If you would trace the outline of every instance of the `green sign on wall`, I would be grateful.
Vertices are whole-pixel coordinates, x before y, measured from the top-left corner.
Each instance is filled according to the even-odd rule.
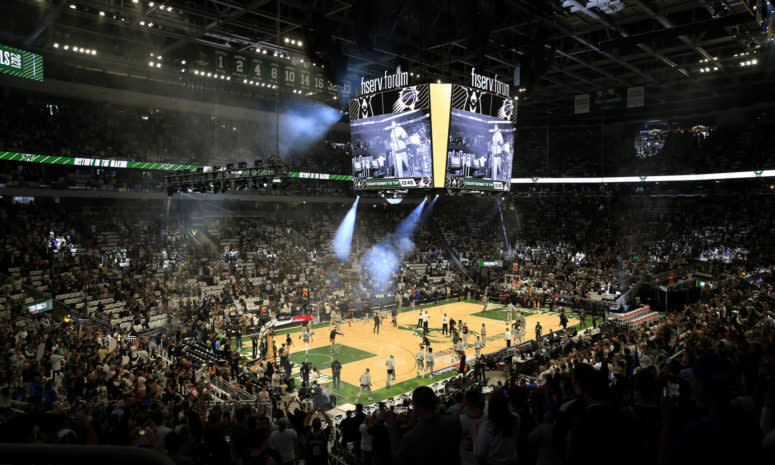
[[[43,57],[40,55],[10,47],[0,44],[0,73],[3,73],[28,79],[39,81],[43,81]]]

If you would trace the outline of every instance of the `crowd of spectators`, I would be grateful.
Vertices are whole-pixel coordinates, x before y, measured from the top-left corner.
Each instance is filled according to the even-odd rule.
[[[548,220],[526,218],[531,207],[521,205],[522,229],[506,228],[484,203],[461,215],[460,199],[441,199],[413,236],[414,248],[386,285],[378,285],[362,266],[362,258],[414,208],[364,205],[358,212],[350,260],[339,262],[330,249],[331,237],[349,205],[309,206],[223,214],[213,217],[181,208],[94,204],[2,204],[0,246],[2,317],[0,321],[0,437],[12,442],[134,445],[162,450],[179,463],[293,463],[298,456],[308,463],[325,463],[329,454],[364,463],[426,463],[430,460],[454,463],[611,463],[629,455],[640,463],[678,463],[699,458],[714,464],[739,459],[751,464],[772,453],[773,325],[769,244],[762,240],[773,226],[767,200],[690,201],[654,212],[628,204],[628,215],[619,215],[620,205],[582,198],[543,200]],[[256,329],[267,315],[354,311],[391,302],[403,307],[420,298],[440,300],[462,294],[480,295],[492,282],[476,280],[474,262],[498,258],[515,265],[509,271],[554,295],[582,297],[689,264],[712,274],[717,285],[680,311],[666,314],[654,327],[619,330],[602,338],[565,336],[532,347],[533,365],[521,365],[509,353],[496,356],[512,368],[490,396],[481,395],[481,369],[476,384],[446,391],[440,399],[428,388],[417,389],[408,405],[360,409],[339,421],[287,392],[289,383],[271,381],[277,368],[270,362],[261,368],[263,382],[246,383],[229,339],[219,341],[213,336]],[[65,296],[74,312],[63,320],[23,313],[23,304],[43,295]],[[219,346],[221,366],[204,361],[191,349],[190,340]],[[253,401],[240,403],[222,383],[246,385]],[[652,220],[678,213],[671,225],[647,233]],[[151,332],[156,317],[164,317],[163,331]],[[571,234],[588,226],[596,236]],[[472,253],[464,244],[478,244]],[[506,215],[517,215],[505,204]]]

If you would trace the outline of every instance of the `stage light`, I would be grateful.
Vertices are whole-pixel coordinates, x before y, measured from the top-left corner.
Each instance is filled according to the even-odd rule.
[[[69,45],[64,45],[64,50],[69,50]]]
[[[288,43],[290,39],[286,37],[284,40],[286,44],[287,43]]]
[[[263,54],[267,54],[267,50],[265,49],[263,49],[261,53]]]
[[[150,2],[149,5],[149,7],[154,7],[155,5],[155,3],[154,2]]]
[[[302,41],[298,41],[297,44],[299,47],[302,47],[303,45]]]
[[[183,65],[187,64],[186,63],[186,60],[182,60],[181,63]]]
[[[149,67],[154,67],[155,65],[156,64],[152,61],[148,63]]]
[[[99,13],[99,17],[100,16],[104,17],[105,16],[105,12],[104,11],[100,11]]]
[[[348,259],[350,252],[354,227],[357,211],[357,207],[359,200],[358,196],[340,224],[335,234],[333,241],[333,248],[339,261],[345,261]]]
[[[145,24],[145,21],[141,21],[138,23],[142,26],[146,25]]]
[[[162,56],[158,55],[157,58],[158,60],[162,60]]]
[[[75,4],[70,4],[69,7],[71,9],[75,9],[77,8]]]
[[[148,25],[149,29],[151,27],[153,27],[153,23],[151,22],[149,22]]]
[[[59,48],[59,44],[58,43],[54,43],[53,46],[55,48]]]

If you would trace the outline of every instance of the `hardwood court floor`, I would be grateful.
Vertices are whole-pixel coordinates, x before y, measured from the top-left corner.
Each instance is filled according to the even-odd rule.
[[[358,386],[360,377],[366,367],[370,368],[372,379],[372,389],[377,390],[386,387],[386,361],[390,355],[395,355],[396,383],[417,377],[415,357],[421,341],[421,333],[416,330],[419,311],[406,311],[397,315],[398,328],[393,328],[389,315],[384,321],[379,334],[373,333],[373,320],[355,321],[350,328],[345,320],[340,327],[340,332],[344,334],[336,337],[337,351],[330,355],[329,327],[313,329],[314,334],[310,349],[309,361],[324,374],[322,381],[330,386],[331,364],[335,355],[343,365],[341,376],[343,382]],[[441,323],[443,315],[466,322],[470,330],[468,344],[472,346],[484,322],[488,339],[482,353],[494,352],[507,346],[504,337],[506,323],[493,318],[491,309],[503,308],[499,305],[490,305],[485,317],[475,315],[481,311],[481,305],[465,302],[454,302],[426,308],[430,316],[429,325],[429,339],[435,355],[434,370],[456,364],[450,337],[441,334]],[[540,321],[545,334],[560,327],[559,317],[553,312],[549,314],[536,313],[526,317],[526,340],[533,339],[535,324]],[[292,359],[298,366],[305,357],[303,344],[295,333],[291,336],[294,342]],[[476,350],[470,346],[466,351],[467,356],[472,357]],[[579,322],[569,314],[569,327]],[[278,347],[286,336],[276,336]]]

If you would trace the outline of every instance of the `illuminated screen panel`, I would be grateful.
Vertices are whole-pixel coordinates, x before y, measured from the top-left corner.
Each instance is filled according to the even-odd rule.
[[[447,169],[445,186],[449,188],[477,190],[499,190],[508,191],[510,187],[512,167],[516,138],[516,107],[513,99],[504,97],[463,86],[452,86],[452,104],[447,152]]]
[[[428,85],[419,85],[362,96],[349,101],[353,176],[355,189],[370,189],[431,187],[433,174],[430,113],[430,100]]]

